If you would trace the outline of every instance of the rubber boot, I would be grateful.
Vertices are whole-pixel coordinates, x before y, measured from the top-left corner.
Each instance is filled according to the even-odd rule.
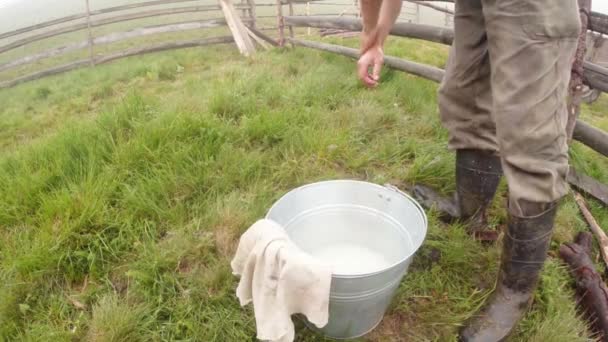
[[[503,248],[496,289],[479,313],[466,323],[459,337],[459,341],[474,342],[492,342],[505,340],[509,335],[517,323],[527,310],[531,301],[538,282],[540,272],[546,258],[552,234],[556,208],[556,204],[529,204],[522,208],[526,218],[516,217],[510,213],[508,227],[504,239]]]
[[[442,220],[449,222],[457,220],[468,221],[468,226],[471,233],[485,229],[486,223],[486,210],[494,196],[502,174],[502,170],[500,158],[489,151],[477,150],[456,150],[456,194],[450,198],[443,197],[431,188],[421,185],[416,185],[413,190],[414,197],[426,208],[435,207],[441,214]]]

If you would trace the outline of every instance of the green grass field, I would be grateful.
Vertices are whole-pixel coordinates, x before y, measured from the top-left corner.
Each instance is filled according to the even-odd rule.
[[[137,57],[0,90],[0,336],[1,341],[255,341],[255,326],[251,308],[241,308],[233,292],[237,282],[228,265],[239,237],[279,196],[299,185],[325,179],[352,178],[407,187],[420,181],[449,192],[453,190],[453,156],[446,148],[447,133],[439,123],[435,83],[385,69],[379,89],[365,90],[355,79],[353,60],[301,48],[263,52],[248,60],[239,55],[233,46],[224,45]],[[381,326],[361,341],[451,341],[462,322],[474,312],[492,290],[500,247],[482,245],[471,239],[460,225],[445,226],[431,211],[429,233]],[[589,334],[576,312],[571,279],[555,252],[560,243],[570,240],[577,231],[587,229],[571,197],[561,206],[552,250],[533,307],[513,336],[516,341],[589,341]],[[387,53],[442,67],[447,53],[446,47],[413,40],[390,39]],[[577,143],[571,148],[572,164],[608,184],[608,161]],[[584,108],[584,120],[608,130],[608,99],[605,95],[595,105]],[[505,184],[492,207],[492,227],[497,229],[505,223]],[[608,211],[591,201],[593,213],[603,227],[608,227]],[[299,325],[298,341],[323,341]],[[357,40],[331,40],[354,47]]]

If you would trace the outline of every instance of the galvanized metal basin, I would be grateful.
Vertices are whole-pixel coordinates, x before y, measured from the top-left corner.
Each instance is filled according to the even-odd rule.
[[[419,204],[406,194],[391,186],[385,186],[359,181],[337,180],[311,184],[292,190],[276,202],[266,216],[282,225],[294,243],[306,252],[333,266],[328,325],[319,330],[327,336],[340,339],[359,337],[369,332],[379,324],[412,260],[414,254],[424,241],[427,230],[427,218]],[[309,328],[317,328],[307,322]]]

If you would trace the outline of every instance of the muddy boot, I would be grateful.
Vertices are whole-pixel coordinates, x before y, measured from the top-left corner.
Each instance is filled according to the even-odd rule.
[[[476,315],[467,322],[459,337],[459,341],[476,342],[487,342],[504,341],[527,310],[531,302],[550,243],[556,211],[556,204],[528,204],[521,209],[527,217],[521,218],[510,214],[508,227],[504,237],[503,250],[496,288],[494,292],[485,305]]]
[[[435,207],[441,214],[442,220],[449,222],[457,220],[468,221],[469,231],[473,233],[484,229],[486,224],[486,210],[495,193],[502,174],[501,159],[488,151],[476,150],[457,150],[456,159],[456,194],[450,198],[443,197],[432,189],[422,185],[416,185],[413,190],[414,197],[426,208]]]

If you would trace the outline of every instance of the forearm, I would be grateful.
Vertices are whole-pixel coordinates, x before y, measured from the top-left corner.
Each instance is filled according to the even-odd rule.
[[[362,19],[363,33],[370,34],[375,31],[378,25],[378,21],[380,14],[381,8],[383,1],[381,0],[361,0],[361,11]]]
[[[377,24],[377,43],[382,46],[383,45],[393,26],[399,16],[402,5],[402,0],[382,0],[382,4],[379,17]]]
[[[361,50],[365,51],[373,46],[378,45],[382,46],[401,11],[402,0],[361,0],[362,20],[362,24],[363,28]]]

